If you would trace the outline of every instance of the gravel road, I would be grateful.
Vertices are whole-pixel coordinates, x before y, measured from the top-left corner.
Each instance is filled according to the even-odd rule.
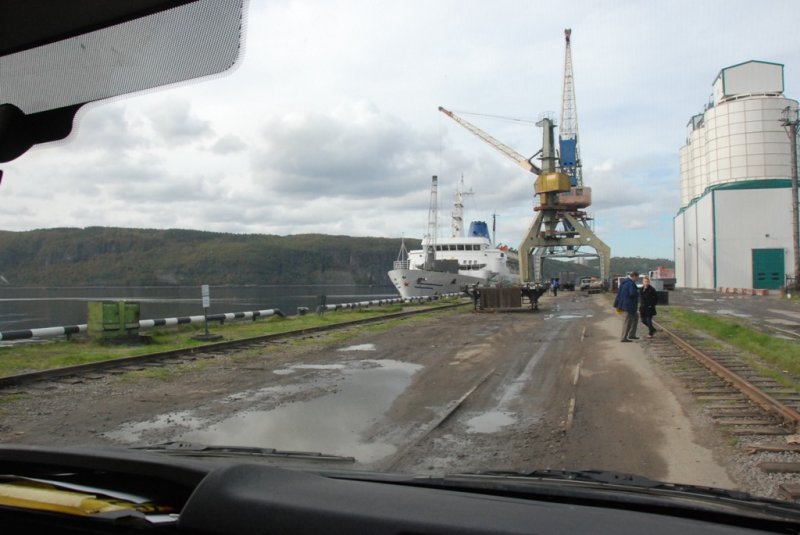
[[[621,321],[612,311],[607,296],[564,292],[557,297],[542,297],[539,313],[475,313],[468,309],[393,322],[389,328],[353,328],[344,335],[331,333],[181,364],[177,367],[97,376],[77,382],[53,382],[19,391],[0,392],[0,441],[5,443],[138,445],[175,440],[321,451],[355,457],[358,468],[425,473],[503,469],[602,469],[634,473],[654,479],[767,492],[734,465],[740,460],[683,388],[647,353],[647,341],[620,345],[618,338]]]

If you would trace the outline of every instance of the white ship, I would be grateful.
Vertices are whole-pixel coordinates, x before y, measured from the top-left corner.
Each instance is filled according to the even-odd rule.
[[[422,239],[421,249],[406,252],[404,245],[388,276],[403,298],[435,296],[461,292],[467,287],[474,285],[487,286],[519,283],[517,254],[506,246],[495,246],[490,238],[487,224],[482,221],[473,221],[466,236],[463,231],[463,178],[457,190],[456,199],[452,213],[451,237],[437,238],[437,176],[432,179],[431,201],[427,235]]]

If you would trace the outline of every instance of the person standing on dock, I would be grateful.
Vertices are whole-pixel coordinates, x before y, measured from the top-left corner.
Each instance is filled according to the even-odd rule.
[[[470,291],[470,294],[472,298],[474,310],[478,309],[480,298],[480,292],[478,288],[478,283],[474,283]]]
[[[647,338],[652,338],[656,331],[652,323],[653,318],[656,314],[656,306],[658,298],[656,290],[651,286],[649,277],[646,276],[642,278],[643,284],[641,293],[640,316],[643,324],[648,327],[649,333]]]
[[[638,272],[632,271],[629,276],[620,283],[615,300],[614,306],[618,311],[622,311],[625,315],[622,332],[621,342],[629,342],[633,340],[637,340],[636,332],[638,319],[637,309],[639,293],[636,284],[638,277]]]

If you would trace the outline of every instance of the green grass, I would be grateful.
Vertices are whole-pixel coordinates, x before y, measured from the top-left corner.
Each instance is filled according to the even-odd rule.
[[[734,448],[738,446],[740,441],[739,437],[735,435],[732,434],[728,434],[727,438],[725,439],[727,444],[729,447]]]
[[[85,338],[36,344],[22,344],[0,348],[0,377],[22,373],[101,361],[124,357],[205,345],[201,341],[193,340],[192,336],[204,333],[204,325],[186,325],[181,326],[140,331],[148,338],[148,343],[129,345],[115,345],[102,343]],[[304,316],[274,317],[252,321],[240,321],[221,324],[215,323],[209,324],[209,332],[222,335],[224,340],[235,340],[271,334],[282,333],[370,318],[398,312],[405,308],[398,305],[352,310],[329,311],[322,315],[312,313]],[[434,309],[440,306],[459,302],[451,299],[430,303],[412,305],[421,309]],[[390,324],[361,327],[376,331],[391,328]],[[331,335],[345,339],[353,334],[341,333]]]
[[[736,319],[720,318],[676,307],[664,309],[664,315],[659,311],[658,321],[664,322],[668,329],[671,324],[679,329],[701,331],[733,347],[757,356],[794,376],[800,376],[800,343],[760,332],[749,327],[743,322]],[[761,372],[768,373],[774,377],[776,371],[754,362],[750,363],[759,367]]]

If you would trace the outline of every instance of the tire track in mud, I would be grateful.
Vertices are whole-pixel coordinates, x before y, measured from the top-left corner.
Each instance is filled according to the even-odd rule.
[[[390,471],[401,467],[406,470],[428,464],[427,470],[436,468],[437,459],[474,459],[489,455],[487,462],[479,462],[484,467],[500,462],[511,462],[514,455],[529,457],[536,448],[527,448],[535,441],[541,448],[552,449],[554,437],[563,432],[565,396],[574,396],[574,384],[566,379],[567,373],[571,376],[573,356],[578,353],[575,345],[583,341],[572,335],[573,331],[586,335],[586,300],[573,297],[567,307],[560,307],[554,303],[553,313],[530,315],[531,321],[510,321],[483,345],[488,352],[495,351],[499,339],[513,340],[512,345],[506,342],[503,353],[494,355],[491,370],[472,384],[414,439],[408,443],[385,464]],[[517,453],[503,454],[512,442],[522,444]],[[574,314],[576,306],[580,308],[581,314]],[[447,451],[464,448],[456,453]]]

